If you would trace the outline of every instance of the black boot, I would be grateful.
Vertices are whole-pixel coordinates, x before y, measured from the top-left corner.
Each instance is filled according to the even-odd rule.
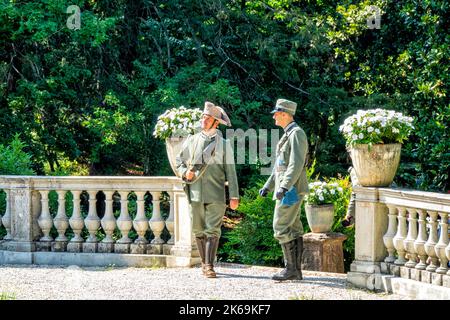
[[[303,237],[301,236],[296,239],[297,243],[297,259],[296,263],[297,273],[297,279],[299,280],[303,280],[301,267],[302,262],[303,246]]]
[[[285,267],[282,271],[274,275],[271,279],[279,281],[290,280],[294,280],[298,278],[296,265],[297,263],[296,259],[297,253],[297,240],[295,239],[289,242],[281,244],[284,259]]]
[[[219,242],[219,239],[216,237],[208,237],[206,241],[206,252],[205,250],[206,255],[205,259],[206,263],[205,270],[205,276],[209,278],[216,278],[216,274],[214,270],[214,262]]]
[[[202,272],[205,276],[206,272],[206,259],[205,261],[206,253],[206,237],[204,236],[200,237],[196,237],[196,242],[199,252],[201,259]]]

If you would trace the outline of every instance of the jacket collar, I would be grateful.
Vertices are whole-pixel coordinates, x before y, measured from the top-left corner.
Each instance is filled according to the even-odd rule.
[[[284,129],[285,133],[288,134],[293,128],[297,126],[296,122],[294,121],[293,121],[287,125]]]

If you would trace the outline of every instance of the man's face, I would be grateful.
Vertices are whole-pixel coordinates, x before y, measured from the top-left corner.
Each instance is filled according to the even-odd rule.
[[[207,115],[203,114],[201,120],[201,125],[202,129],[207,130],[211,128],[212,128],[213,122],[214,124],[215,119],[209,115]]]
[[[278,111],[273,114],[273,118],[275,121],[275,125],[280,126],[284,123],[285,120],[284,119],[285,117],[284,112],[283,112]]]

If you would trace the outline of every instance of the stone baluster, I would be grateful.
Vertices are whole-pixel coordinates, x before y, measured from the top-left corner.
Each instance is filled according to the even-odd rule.
[[[54,225],[57,230],[58,234],[58,235],[55,240],[56,241],[61,242],[65,242],[68,240],[65,234],[66,231],[69,226],[68,218],[67,217],[65,207],[65,197],[66,191],[62,190],[58,190],[57,192],[58,196],[58,208],[56,217],[54,219]]]
[[[394,262],[394,264],[399,265],[404,265],[406,261],[405,258],[405,254],[406,254],[403,241],[406,237],[407,233],[406,219],[405,214],[406,216],[406,209],[403,207],[398,207],[398,225],[397,232],[393,239],[394,246],[397,251],[398,257]]]
[[[113,202],[112,198],[114,191],[104,191],[105,197],[105,212],[104,216],[101,221],[101,225],[106,235],[102,242],[103,243],[111,244],[114,243],[112,236],[116,226],[116,220],[113,213]]]
[[[393,240],[396,234],[397,226],[397,210],[395,206],[391,205],[387,205],[388,209],[389,209],[388,220],[388,229],[386,233],[383,237],[383,241],[385,245],[388,252],[388,256],[383,260],[387,263],[394,263],[395,259],[395,249],[394,245]]]
[[[132,241],[128,236],[130,229],[131,231],[132,225],[132,221],[128,211],[128,191],[121,191],[119,192],[121,199],[121,213],[118,219],[117,220],[117,224],[118,228],[120,231],[122,236],[117,242],[117,243],[124,244],[128,244],[132,242]]]
[[[424,246],[427,241],[426,220],[426,218],[427,214],[425,210],[417,209],[419,216],[418,225],[419,223],[418,231],[418,235],[416,241],[414,242],[414,246],[415,250],[419,257],[420,261],[420,262],[416,264],[415,268],[419,270],[425,270],[427,266],[426,264],[427,254],[425,250]]]
[[[145,215],[144,200],[145,192],[141,191],[137,192],[135,192],[137,197],[137,211],[135,219],[133,221],[133,226],[136,231],[138,235],[138,237],[135,241],[136,244],[145,244],[149,242],[145,239],[145,234],[149,227],[148,219],[147,219]]]
[[[404,246],[406,251],[408,254],[409,261],[405,263],[405,267],[414,268],[416,265],[417,253],[414,247],[414,243],[417,238],[417,212],[415,208],[406,208],[409,214],[408,219],[408,233],[406,238],[404,241]]]
[[[449,243],[446,248],[445,251],[446,256],[449,261],[450,261],[450,242],[449,240],[446,241],[449,241]],[[447,272],[447,275],[450,275],[450,267]]]
[[[173,200],[174,192],[168,192],[170,199],[169,198],[170,210],[169,215],[165,222],[166,227],[170,234],[170,238],[167,242],[167,244],[172,245],[173,245],[175,241],[174,240],[174,202]]]
[[[149,225],[154,235],[154,239],[150,242],[153,244],[163,244],[164,240],[160,237],[164,229],[165,223],[163,219],[161,218],[160,207],[160,198],[161,192],[151,192],[152,196],[152,200],[153,208],[152,217],[149,222]]]
[[[97,191],[88,191],[89,197],[89,208],[88,215],[85,219],[85,225],[89,233],[89,238],[85,241],[88,243],[97,243],[98,241],[97,236],[96,238],[96,233],[100,226],[100,220],[97,214],[96,205],[96,197]],[[91,249],[90,252],[92,252]]]
[[[5,213],[1,219],[3,224],[5,228],[7,233],[3,239],[6,240],[11,240],[13,239],[11,233],[11,214],[10,195],[10,190],[6,189],[4,191],[6,194],[6,200],[5,198],[6,204],[6,208]]]
[[[70,241],[67,246],[67,251],[72,252],[82,252],[82,244],[84,240],[81,236],[81,233],[84,226],[84,221],[81,214],[80,203],[80,197],[81,191],[71,191],[73,198],[73,209],[71,218],[69,220],[69,224],[73,231],[74,235]]]
[[[437,268],[437,261],[438,261],[435,250],[435,246],[438,240],[437,233],[437,212],[432,211],[428,211],[428,213],[430,217],[430,223],[429,221],[430,227],[429,236],[427,241],[424,246],[427,254],[430,258],[431,259],[431,263],[427,266],[426,270],[432,272],[434,272]]]
[[[41,197],[41,213],[38,219],[38,224],[42,231],[44,235],[40,239],[40,241],[44,242],[48,242],[53,241],[53,239],[49,234],[51,229],[53,225],[53,220],[50,214],[48,197],[49,191],[47,190],[42,190],[40,191]]]
[[[438,257],[440,262],[440,266],[436,269],[436,273],[442,274],[446,274],[448,269],[448,260],[446,256],[446,248],[449,243],[448,234],[448,213],[439,212],[440,220],[439,227],[440,225],[440,231],[439,242],[436,244],[435,249],[436,256]]]
[[[81,237],[81,233],[84,226],[84,221],[81,215],[80,204],[80,197],[81,191],[71,191],[71,192],[73,196],[73,210],[71,218],[69,220],[70,227],[72,228],[74,235],[70,242],[74,242],[79,243],[84,241],[85,240]]]

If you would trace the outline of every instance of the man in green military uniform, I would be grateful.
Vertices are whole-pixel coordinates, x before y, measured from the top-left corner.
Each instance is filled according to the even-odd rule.
[[[260,191],[260,196],[265,196],[270,192],[275,190],[273,198],[276,201],[273,221],[274,235],[282,247],[285,265],[285,269],[273,276],[272,279],[280,281],[285,280],[302,279],[301,264],[303,249],[303,228],[300,218],[300,207],[304,197],[308,192],[308,184],[306,174],[306,166],[308,151],[308,144],[306,134],[295,122],[293,118],[297,105],[296,103],[285,99],[278,99],[275,108],[272,112],[274,114],[273,118],[277,126],[281,126],[284,130],[284,134],[277,145],[276,152],[276,162],[271,175],[263,187]]]
[[[226,199],[225,184],[228,180],[230,203],[230,209],[235,210],[239,204],[238,182],[234,162],[234,155],[229,141],[222,138],[221,133],[216,129],[220,123],[231,127],[230,120],[222,108],[206,101],[201,121],[202,131],[194,135],[188,137],[180,153],[177,157],[177,169],[185,184],[185,190],[189,199],[192,227],[202,262],[202,273],[209,278],[215,278],[216,274],[213,267],[220,238],[222,221],[226,208]]]

